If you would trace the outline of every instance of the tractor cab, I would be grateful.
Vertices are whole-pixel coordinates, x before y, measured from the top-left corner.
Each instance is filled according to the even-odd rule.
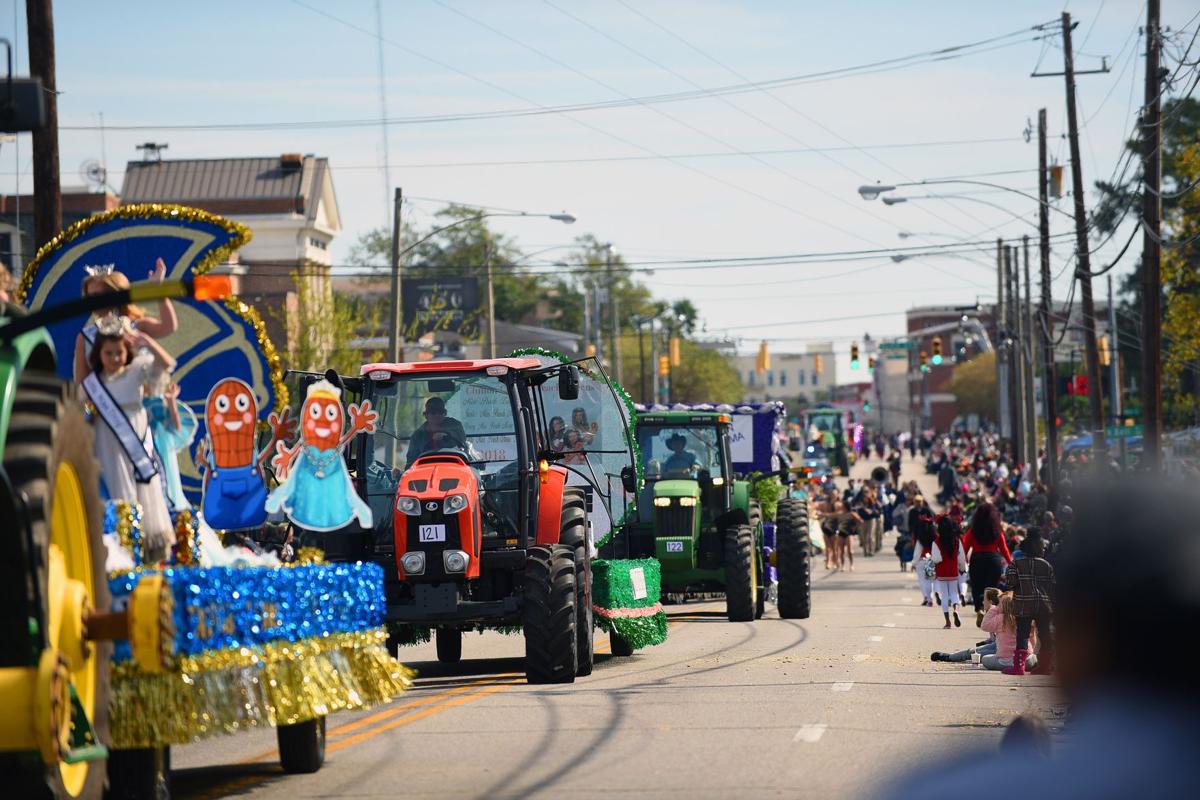
[[[639,521],[649,523],[669,512],[681,519],[687,515],[689,523],[693,512],[682,513],[682,509],[692,509],[702,517],[702,523],[712,524],[714,517],[730,508],[733,477],[729,443],[729,416],[718,414],[683,413],[639,416],[637,437],[642,459],[644,486],[639,502]]]
[[[634,477],[625,408],[594,362],[563,363],[550,359],[527,357],[468,361],[440,361],[365,365],[355,387],[379,414],[374,432],[359,434],[353,449],[356,489],[371,508],[373,556],[386,569],[389,622],[436,630],[439,658],[453,662],[460,657],[462,631],[487,626],[524,627],[531,682],[563,682],[590,671],[592,624],[590,568],[595,538],[603,535],[633,501]],[[563,621],[550,605],[562,601],[559,575],[565,557],[574,581],[572,638],[579,643],[568,652],[553,651],[564,639],[551,628]]]

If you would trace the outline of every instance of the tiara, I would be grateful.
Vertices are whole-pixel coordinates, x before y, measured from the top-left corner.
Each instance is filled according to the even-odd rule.
[[[101,334],[108,336],[122,336],[132,332],[132,327],[128,320],[124,317],[113,314],[108,314],[96,319],[96,325],[97,331]]]
[[[341,390],[326,379],[320,379],[309,385],[306,394],[306,399],[319,395],[328,396],[335,400],[340,400]]]
[[[115,263],[108,264],[91,266],[85,266],[84,269],[85,273],[90,277],[95,277],[111,275],[115,272]]]

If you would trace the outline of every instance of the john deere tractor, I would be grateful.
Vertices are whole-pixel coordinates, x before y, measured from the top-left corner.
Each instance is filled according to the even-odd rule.
[[[767,593],[762,514],[757,501],[751,498],[749,482],[733,474],[730,445],[731,416],[722,413],[676,411],[639,414],[635,431],[641,453],[645,483],[638,503],[638,521],[626,527],[610,546],[613,557],[656,557],[662,564],[662,594],[691,596],[724,593],[729,621],[751,621],[763,616]],[[790,553],[787,561],[779,565],[780,614],[785,617],[807,617],[809,579],[807,514],[788,514],[788,524],[777,530],[777,549]]]

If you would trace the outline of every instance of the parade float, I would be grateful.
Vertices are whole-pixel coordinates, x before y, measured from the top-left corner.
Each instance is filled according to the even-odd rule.
[[[0,318],[0,518],[16,523],[4,527],[0,667],[0,768],[16,797],[101,797],[165,797],[169,792],[168,747],[259,726],[277,726],[281,765],[289,772],[314,772],[324,761],[324,716],[388,700],[408,685],[409,674],[385,648],[383,572],[376,564],[280,563],[275,557],[224,546],[211,524],[240,499],[243,509],[264,501],[250,516],[265,519],[265,493],[255,494],[260,462],[233,464],[241,454],[224,433],[267,434],[273,444],[290,433],[278,359],[254,310],[228,294],[228,280],[210,273],[250,236],[242,226],[195,209],[158,205],[122,207],[77,223],[42,249],[24,273],[18,294],[28,312],[8,306]],[[141,341],[127,331],[108,333],[131,308],[174,298],[179,328],[160,343],[174,356],[173,389],[146,400],[147,431],[137,436],[126,409],[93,384],[87,409],[72,383],[78,368],[68,356],[92,336]],[[161,486],[172,529],[167,553],[154,555],[142,506],[125,498],[104,500],[92,442],[98,427],[128,454],[139,484]],[[120,284],[113,274],[150,275],[158,258],[165,264],[150,281]],[[153,435],[156,421],[177,417],[172,436]]]

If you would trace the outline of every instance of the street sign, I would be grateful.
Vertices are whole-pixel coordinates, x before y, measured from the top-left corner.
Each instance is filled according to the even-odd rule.
[[[1143,426],[1139,424],[1130,426],[1110,427],[1106,427],[1106,436],[1111,439],[1136,437],[1143,435]]]
[[[884,342],[880,344],[880,350],[910,350],[914,348],[914,343],[911,341],[902,341],[900,342]]]

